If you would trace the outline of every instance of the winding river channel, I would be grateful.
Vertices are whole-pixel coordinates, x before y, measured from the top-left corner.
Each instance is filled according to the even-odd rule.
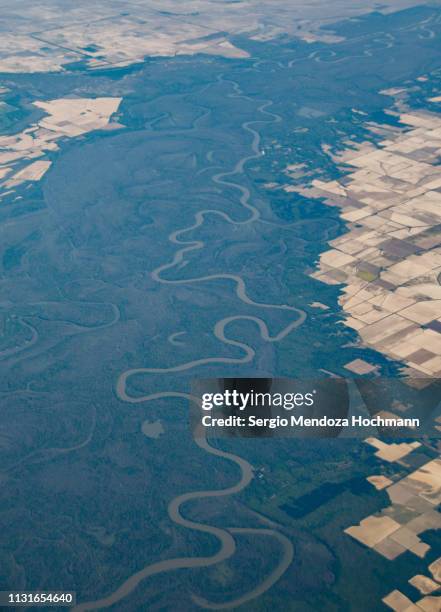
[[[233,274],[208,274],[200,277],[172,280],[164,277],[165,273],[177,267],[185,261],[185,254],[205,247],[203,241],[184,241],[183,235],[201,226],[209,215],[215,215],[236,226],[262,222],[267,224],[276,225],[269,221],[261,219],[261,213],[252,203],[250,189],[230,179],[243,175],[246,163],[263,155],[260,148],[261,137],[255,126],[262,123],[281,122],[281,117],[267,110],[273,104],[266,100],[258,108],[258,112],[266,118],[242,123],[242,129],[251,134],[251,154],[240,159],[231,171],[216,174],[212,178],[213,182],[223,187],[233,188],[240,193],[239,205],[250,213],[244,221],[235,220],[221,210],[205,209],[196,213],[192,224],[171,233],[168,238],[170,242],[179,246],[171,262],[162,264],[151,272],[152,279],[161,284],[189,285],[216,280],[229,280],[234,287],[237,298],[245,304],[262,309],[276,309],[292,312],[294,319],[276,335],[271,336],[266,323],[261,317],[248,315],[231,315],[216,322],[212,334],[225,345],[241,349],[244,355],[238,358],[214,356],[191,360],[177,365],[161,368],[141,367],[128,370],[119,376],[116,386],[116,392],[119,399],[130,404],[146,403],[163,398],[198,400],[190,394],[176,391],[164,391],[141,396],[132,396],[128,390],[128,382],[134,376],[182,372],[209,364],[241,364],[251,362],[256,354],[254,348],[227,336],[227,328],[231,323],[241,320],[252,321],[258,328],[263,341],[274,343],[281,341],[306,320],[306,312],[293,306],[285,304],[255,302],[248,294],[245,282],[240,276]],[[178,496],[169,503],[168,512],[170,519],[179,526],[211,535],[219,541],[219,548],[215,555],[204,557],[181,557],[160,561],[150,564],[133,574],[112,593],[99,600],[81,603],[73,609],[77,612],[100,609],[113,605],[127,596],[143,581],[157,574],[183,569],[209,567],[226,560],[233,555],[236,549],[236,537],[247,535],[275,538],[283,551],[276,567],[262,582],[238,598],[218,603],[214,603],[193,594],[193,602],[200,607],[210,609],[219,609],[235,607],[262,595],[282,576],[291,563],[294,555],[294,545],[285,535],[274,529],[232,528],[221,528],[187,519],[181,512],[181,507],[186,503],[206,498],[221,498],[237,494],[247,487],[253,478],[253,466],[243,458],[210,445],[203,433],[194,441],[203,451],[220,459],[229,461],[236,465],[240,473],[240,479],[233,485],[224,489],[214,489],[189,492]],[[237,83],[228,80],[234,90],[229,96],[241,97],[247,100],[252,100],[243,95]],[[178,337],[183,331],[172,335]]]

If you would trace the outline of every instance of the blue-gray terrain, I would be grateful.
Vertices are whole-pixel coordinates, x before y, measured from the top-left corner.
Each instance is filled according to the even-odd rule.
[[[78,603],[99,601],[115,610],[190,610],[225,604],[249,610],[382,610],[381,598],[394,588],[409,589],[408,577],[425,569],[428,561],[405,555],[393,564],[347,537],[342,530],[385,505],[385,495],[364,482],[377,460],[361,441],[233,440],[216,442],[213,452],[194,442],[187,423],[190,382],[194,377],[343,375],[345,364],[357,358],[366,359],[386,375],[396,375],[398,365],[358,344],[356,332],[343,326],[337,300],[342,287],[324,285],[309,276],[329,241],[346,230],[337,210],[282,188],[291,182],[286,167],[300,163],[309,180],[336,178],[339,172],[322,143],[341,150],[346,139],[376,140],[366,122],[393,123],[392,98],[380,93],[381,89],[406,87],[414,107],[425,107],[441,86],[441,10],[423,6],[391,14],[374,13],[331,26],[340,43],[307,42],[287,36],[264,42],[238,36],[231,41],[250,56],[232,59],[203,55],[151,58],[133,66],[89,71],[80,63],[61,73],[0,75],[5,106],[0,107],[1,134],[16,134],[44,115],[31,102],[69,97],[121,97],[117,127],[59,141],[59,150],[48,153],[53,164],[42,180],[6,193],[0,203],[0,404],[1,498],[0,589],[76,590]],[[300,497],[303,511],[267,516],[261,499],[277,498],[285,470],[294,497]],[[439,548],[439,536],[431,534],[434,559]],[[328,311],[314,307],[314,303],[334,304]],[[316,491],[315,501],[301,496]]]

